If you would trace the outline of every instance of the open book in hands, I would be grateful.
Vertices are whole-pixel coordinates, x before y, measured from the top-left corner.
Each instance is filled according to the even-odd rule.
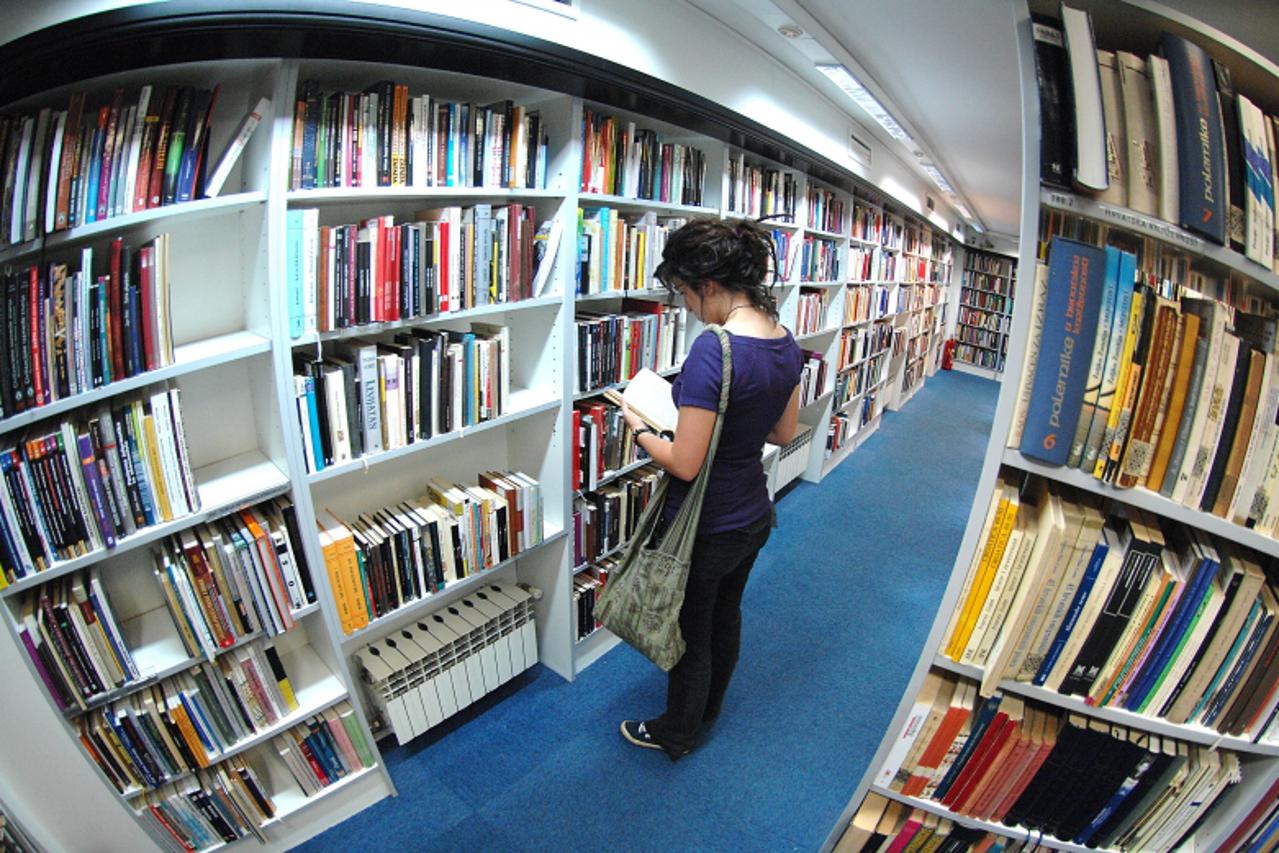
[[[659,431],[674,430],[678,419],[678,411],[673,400],[671,383],[650,369],[644,368],[630,381],[622,394],[612,389],[605,392],[604,396],[612,402],[620,406],[623,402],[648,425]]]

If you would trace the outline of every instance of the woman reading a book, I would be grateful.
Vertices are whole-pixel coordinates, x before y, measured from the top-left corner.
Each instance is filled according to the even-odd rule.
[[[621,733],[636,746],[664,750],[674,760],[693,750],[698,729],[717,718],[740,651],[741,597],[756,556],[769,537],[774,518],[761,456],[764,443],[787,444],[795,434],[798,422],[802,353],[789,331],[778,323],[776,305],[766,282],[771,273],[772,245],[768,234],[755,222],[697,219],[669,235],[656,276],[670,290],[683,296],[687,307],[701,322],[721,325],[731,338],[732,372],[728,403],[706,490],[679,623],[688,650],[669,673],[666,712],[652,720],[622,722]],[[705,460],[716,419],[721,387],[722,349],[717,335],[707,330],[694,341],[671,393],[679,414],[674,432],[657,433],[624,405],[623,412],[639,443],[655,463],[673,476],[663,513],[667,523],[674,517]]]

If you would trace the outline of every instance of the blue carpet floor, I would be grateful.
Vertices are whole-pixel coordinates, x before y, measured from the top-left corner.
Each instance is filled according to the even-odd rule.
[[[901,413],[886,413],[881,429],[819,485],[800,483],[778,500],[780,524],[756,564],[745,596],[742,657],[721,718],[701,748],[678,763],[626,744],[617,732],[619,720],[657,715],[664,701],[665,675],[628,647],[614,649],[570,684],[540,666],[509,683],[479,708],[413,744],[383,751],[400,796],[384,800],[298,849],[310,852],[363,850],[437,851],[814,851],[822,844],[866,768],[898,704],[932,621],[966,523],[994,411],[996,383],[945,371],[932,378]]]

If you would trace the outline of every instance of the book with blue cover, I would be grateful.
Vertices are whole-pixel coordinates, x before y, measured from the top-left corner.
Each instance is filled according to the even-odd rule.
[[[1215,76],[1209,55],[1196,44],[1166,31],[1161,37],[1161,52],[1168,61],[1174,98],[1179,172],[1179,224],[1220,244],[1226,242],[1226,184],[1223,128]]]
[[[1023,455],[1054,465],[1066,464],[1079,420],[1085,383],[1087,379],[1102,299],[1107,254],[1102,248],[1055,236],[1051,243],[1043,330],[1039,344],[1039,353],[1020,449]]]

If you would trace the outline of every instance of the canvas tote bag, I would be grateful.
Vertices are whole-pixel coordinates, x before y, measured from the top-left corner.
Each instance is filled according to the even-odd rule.
[[[730,343],[726,331],[714,324],[706,326],[719,337],[722,353],[721,389],[716,420],[704,462],[677,514],[656,545],[649,545],[662,514],[671,475],[663,473],[617,566],[612,571],[595,605],[595,617],[608,629],[649,658],[663,670],[669,671],[684,654],[686,646],[679,627],[679,617],[709,474],[717,448],[728,401],[732,372]]]

